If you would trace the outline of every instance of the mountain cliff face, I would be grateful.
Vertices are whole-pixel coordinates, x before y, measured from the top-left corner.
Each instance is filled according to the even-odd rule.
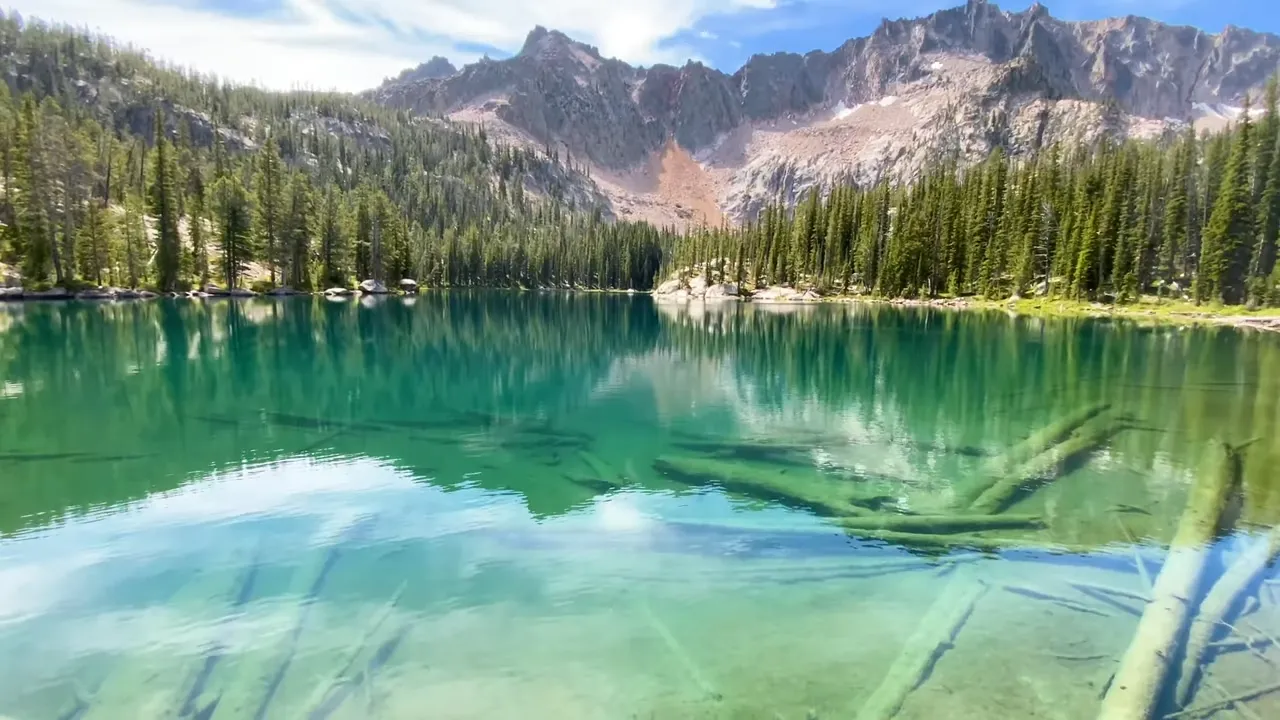
[[[486,60],[445,76],[411,72],[374,90],[375,99],[392,106],[480,122],[515,139],[567,152],[577,161],[588,161],[621,215],[636,214],[661,222],[689,223],[751,216],[762,204],[778,196],[794,199],[816,184],[838,178],[910,177],[931,160],[949,155],[963,162],[979,159],[997,145],[1020,154],[1052,142],[1096,139],[1104,135],[1155,135],[1188,123],[1221,123],[1234,117],[1247,94],[1255,93],[1280,66],[1280,37],[1230,27],[1216,35],[1135,17],[1079,22],[1057,21],[1039,3],[1022,12],[1006,12],[983,0],[917,19],[885,21],[869,36],[850,40],[831,52],[757,54],[732,76],[692,61],[683,66],[632,67],[552,30],[534,29],[518,56],[502,61]]]

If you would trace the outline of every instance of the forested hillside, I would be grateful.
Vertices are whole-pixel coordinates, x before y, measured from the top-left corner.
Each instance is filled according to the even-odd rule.
[[[277,286],[306,290],[373,278],[391,283],[406,276],[434,285],[649,287],[660,260],[661,232],[647,225],[608,222],[608,210],[589,179],[554,155],[494,143],[481,128],[459,126],[380,108],[349,95],[306,92],[276,93],[238,86],[158,64],[140,52],[79,31],[0,16],[0,161],[2,174],[0,261],[19,269],[27,286],[119,285],[174,290],[207,284]]]
[[[649,288],[660,269],[671,274],[720,257],[738,280],[755,286],[786,283],[890,297],[1051,295],[1079,299],[1128,301],[1149,293],[1230,304],[1280,305],[1275,249],[1280,228],[1280,117],[1274,80],[1254,117],[1246,110],[1228,133],[1196,135],[1190,128],[1175,142],[1130,141],[1101,147],[1053,145],[1033,158],[1010,159],[999,150],[975,167],[942,161],[907,186],[890,181],[816,189],[792,211],[778,202],[742,228],[704,228],[681,238],[643,223],[615,222],[587,174],[548,151],[498,144],[483,129],[392,111],[345,94],[265,92],[162,66],[138,51],[77,31],[0,15],[0,169],[0,262],[17,269],[27,287],[110,285],[176,290],[208,284],[311,290],[373,278],[392,284],[403,277],[438,286]]]
[[[978,294],[997,299],[1032,293],[1079,299],[1133,300],[1146,292],[1228,304],[1280,305],[1280,276],[1276,269],[1277,236],[1280,231],[1280,126],[1276,80],[1267,87],[1261,119],[1252,121],[1248,106],[1230,132],[1197,136],[1190,128],[1176,143],[1130,142],[1098,148],[1056,146],[1029,161],[1012,161],[998,150],[982,164],[966,169],[942,163],[913,185],[840,186],[812,192],[792,213],[775,204],[742,230],[694,234],[666,259],[668,272],[727,257],[730,276],[754,285],[786,283],[811,284],[823,290],[865,292],[888,297],[929,297],[944,294]]]

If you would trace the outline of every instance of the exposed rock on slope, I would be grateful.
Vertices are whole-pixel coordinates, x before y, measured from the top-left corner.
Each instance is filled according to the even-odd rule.
[[[1096,139],[1102,135],[1154,135],[1200,119],[1219,124],[1234,117],[1245,95],[1259,89],[1280,66],[1280,37],[1229,27],[1218,35],[1130,16],[1090,22],[1060,22],[1038,4],[1022,12],[1006,12],[983,0],[970,0],[966,5],[914,20],[884,21],[871,36],[850,40],[831,52],[757,54],[732,76],[691,61],[683,67],[634,68],[552,30],[534,29],[518,56],[502,61],[485,60],[442,78],[440,63],[428,63],[373,91],[378,101],[422,112],[484,122],[502,133],[561,152],[623,181],[600,183],[616,206],[660,222],[715,222],[720,211],[735,219],[753,215],[762,204],[779,196],[793,200],[816,183],[843,177],[910,177],[929,160],[952,155],[961,163],[976,160],[998,145],[1016,153],[1033,151],[1049,142]],[[713,189],[715,210],[682,214],[662,192],[661,161],[650,189],[636,189],[624,179],[653,170],[655,159],[671,155],[669,141],[698,158],[704,179],[681,178],[675,185]]]

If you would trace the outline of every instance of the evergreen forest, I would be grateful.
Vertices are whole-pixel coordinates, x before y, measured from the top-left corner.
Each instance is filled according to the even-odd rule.
[[[278,93],[234,85],[157,63],[141,52],[71,28],[51,26],[0,15],[0,70],[10,82],[0,84],[1,259],[30,287],[114,285],[172,291],[208,285],[314,290],[369,278],[390,282],[409,277],[434,286],[649,287],[670,237],[646,224],[610,221],[585,174],[555,153],[510,147],[489,139],[483,129],[390,111],[346,94],[306,92]]]
[[[1159,141],[1123,141],[1096,147],[1051,145],[1034,154],[995,152],[976,166],[945,158],[911,183],[844,184],[811,190],[793,209],[777,202],[740,227],[701,228],[682,234],[643,223],[613,220],[587,172],[553,150],[507,146],[476,127],[390,110],[343,93],[261,91],[158,63],[142,52],[76,29],[26,21],[11,13],[0,18],[0,127],[0,260],[29,287],[129,286],[171,291],[207,286],[316,290],[372,278],[389,284],[410,277],[427,286],[649,289],[659,279],[707,264],[748,287],[788,283],[826,291],[900,297],[1048,295],[1071,299],[1126,302],[1151,294],[1222,304],[1279,305],[1276,238],[1280,235],[1280,92],[1275,81],[1226,133],[1198,134],[1192,129]]]
[[[1247,106],[1229,132],[1197,134],[1192,127],[1165,141],[1129,141],[1094,147],[1049,147],[1032,157],[1009,157],[999,148],[981,164],[963,169],[955,160],[943,161],[912,184],[843,185],[811,191],[792,212],[778,203],[766,208],[756,220],[737,230],[693,233],[665,260],[672,274],[724,260],[730,278],[751,285],[794,283],[832,292],[854,292],[896,298],[978,295],[993,299],[1033,294],[1082,300],[1131,301],[1146,293],[1223,304],[1280,305],[1280,275],[1275,258],[1280,230],[1280,123],[1278,82],[1273,78],[1266,88],[1261,109]]]

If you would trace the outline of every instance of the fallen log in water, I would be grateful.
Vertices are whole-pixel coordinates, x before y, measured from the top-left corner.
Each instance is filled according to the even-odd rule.
[[[985,466],[985,474],[997,478],[1001,477],[1040,454],[1065,441],[1080,428],[1097,416],[1110,409],[1110,403],[1101,403],[1083,407],[1063,417],[1028,437]],[[986,488],[979,488],[975,494],[979,494]]]
[[[146,652],[134,657],[123,658],[112,663],[92,696],[77,690],[75,706],[68,713],[68,717],[107,720],[124,717],[169,716],[184,702],[183,683],[193,674],[186,662],[175,662],[174,655]],[[211,605],[210,599],[230,599],[233,603],[243,594],[247,578],[243,569],[254,561],[248,550],[234,553],[231,563],[196,571],[192,580],[164,600],[164,607],[179,617],[209,618],[222,616],[224,609],[217,603]],[[213,637],[209,655],[220,655],[223,650],[220,637]],[[138,695],[138,687],[155,688],[141,702]],[[208,661],[207,655],[194,674],[197,681]]]
[[[1259,638],[1241,638],[1237,636],[1232,636],[1226,639],[1209,643],[1208,646],[1213,652],[1223,653],[1242,650],[1250,650],[1259,649],[1274,645],[1271,639],[1263,637]]]
[[[1023,528],[1041,528],[1045,526],[1041,517],[1036,515],[978,515],[896,516],[892,515],[846,518],[835,521],[842,527],[854,530],[887,530],[933,534],[945,534],[996,529]]]
[[[1224,457],[1216,472],[1202,472],[1195,481],[1165,562],[1156,580],[1152,596],[1141,617],[1134,637],[1103,700],[1098,720],[1140,720],[1153,717],[1172,664],[1175,660],[1192,605],[1197,597],[1212,543],[1220,530],[1224,512],[1240,488],[1242,476],[1241,456],[1237,448],[1225,444]]]
[[[866,701],[857,715],[857,720],[888,720],[896,715],[911,692],[925,680],[940,657],[953,646],[956,637],[971,614],[978,600],[988,587],[971,579],[964,573],[957,573],[934,602],[879,686]]]
[[[1090,583],[1071,581],[1071,585],[1083,593],[1093,598],[1127,613],[1141,617],[1142,609],[1150,600],[1150,594],[1136,592]],[[1137,601],[1142,605],[1126,603],[1121,598]],[[1138,557],[1134,559],[1142,568],[1142,559]]]
[[[1175,701],[1180,708],[1189,704],[1207,659],[1212,656],[1212,642],[1214,635],[1229,619],[1229,614],[1238,608],[1243,595],[1256,585],[1267,568],[1280,554],[1280,527],[1277,527],[1245,552],[1214,584],[1200,605],[1188,635],[1185,652],[1175,691]]]
[[[590,470],[593,476],[588,479],[606,483],[614,487],[619,486],[624,480],[622,474],[610,466],[592,452],[585,450],[580,450],[577,455]]]
[[[976,513],[989,514],[999,512],[1012,502],[1019,493],[1039,483],[1052,480],[1075,459],[1084,457],[1099,449],[1124,426],[1112,418],[1101,418],[1095,422],[1081,428],[1064,441],[1049,448],[1025,462],[1016,469],[994,482],[973,501],[969,509]]]
[[[984,552],[1025,551],[1087,555],[1098,552],[1101,548],[1072,544],[1055,543],[1024,539],[980,536],[965,534],[954,534],[950,535],[904,532],[885,530],[851,530],[857,537],[879,540],[906,547],[940,550],[972,549]]]
[[[1208,704],[1171,713],[1164,715],[1165,720],[1172,720],[1176,718],[1206,716],[1244,701],[1253,699],[1268,694],[1280,691],[1280,682],[1259,687],[1249,691],[1236,694]]]
[[[750,442],[702,442],[676,442],[675,446],[687,451],[719,459],[798,465],[801,457],[813,450],[814,446],[803,444],[766,444]]]
[[[221,696],[219,692],[212,698],[202,702],[202,696],[228,650],[227,646],[219,640],[211,651],[207,653],[199,669],[194,677],[178,711],[178,717],[198,716],[202,712],[201,708],[216,708]],[[261,549],[245,570],[231,606],[232,610],[231,614],[223,618],[223,623],[242,616],[244,607],[254,594],[259,573],[261,569]]]
[[[234,669],[234,677],[228,678],[219,699],[218,714],[230,717],[263,719],[278,716],[274,704],[297,657],[303,634],[308,630],[320,599],[338,563],[351,549],[352,544],[368,535],[378,518],[371,515],[362,517],[342,531],[329,546],[313,552],[306,562],[292,573],[291,589],[284,599],[291,602],[281,608],[281,617],[276,626],[288,629],[276,640],[248,651],[227,669]]]
[[[1012,593],[1044,601],[1078,612],[1105,617],[1111,615],[1099,609],[1060,595],[1033,587],[1006,583],[1000,586],[1005,590]]]
[[[1145,604],[1152,599],[1148,593],[1096,583],[1076,580],[1071,580],[1067,583],[1080,590],[1091,594],[1098,593],[1106,594],[1138,601]],[[1135,558],[1140,562],[1142,558]]]
[[[759,499],[809,510],[821,515],[832,516],[853,516],[872,515],[872,511],[855,504],[856,492],[847,483],[825,478],[817,473],[793,472],[778,469],[713,459],[676,456],[662,456],[655,461],[654,468],[665,476],[714,483],[728,491]]]
[[[365,681],[365,671],[353,672],[364,656],[372,640],[391,616],[407,586],[407,582],[403,582],[387,602],[379,609],[369,627],[361,636],[355,647],[348,653],[347,660],[332,677],[324,689],[313,709],[308,715],[309,720],[322,720],[337,710],[358,685]]]
[[[369,704],[372,705],[371,686],[374,677],[386,664],[396,652],[413,627],[411,622],[407,621],[400,624],[394,632],[378,646],[364,669],[353,677],[352,681],[339,686],[334,694],[326,698],[326,702],[314,709],[308,716],[308,720],[324,720],[337,711],[345,700],[358,688],[363,688],[369,698]],[[371,713],[366,711],[362,716],[368,717]]]
[[[718,702],[724,698],[706,678],[679,641],[675,637],[670,630],[653,611],[648,602],[641,600],[639,604],[641,612],[654,630],[662,639],[669,650],[684,667],[692,682],[697,685],[707,698]]]

